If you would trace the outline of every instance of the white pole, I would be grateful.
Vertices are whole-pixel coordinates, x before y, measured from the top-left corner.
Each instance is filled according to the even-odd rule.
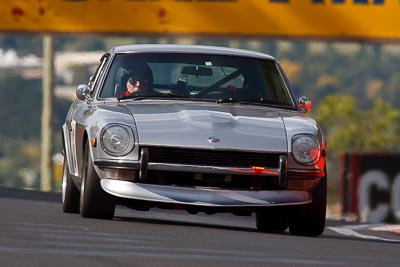
[[[54,52],[53,37],[48,34],[43,37],[43,65],[42,94],[43,92],[42,101],[41,135],[41,182],[40,186],[42,191],[51,191],[52,189],[53,172],[52,159],[53,131],[53,123],[52,119],[53,115],[54,83]]]

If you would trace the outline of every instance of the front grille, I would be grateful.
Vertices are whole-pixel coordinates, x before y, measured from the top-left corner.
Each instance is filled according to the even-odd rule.
[[[149,151],[149,162],[192,165],[205,166],[245,167],[256,166],[274,168],[279,168],[279,159],[280,153],[259,153],[249,152],[227,151],[204,150],[200,149],[189,149],[165,147],[148,147]]]

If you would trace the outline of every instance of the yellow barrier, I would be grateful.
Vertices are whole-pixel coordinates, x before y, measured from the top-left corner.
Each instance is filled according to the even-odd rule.
[[[203,34],[210,35],[240,35],[321,38],[346,38],[396,40],[400,38],[400,2],[395,0],[111,0],[47,0],[37,1],[15,0],[0,0],[0,31],[7,32],[104,33],[162,34],[195,35]]]

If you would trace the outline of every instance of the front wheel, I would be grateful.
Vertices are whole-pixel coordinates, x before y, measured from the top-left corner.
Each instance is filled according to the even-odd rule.
[[[92,218],[111,219],[114,217],[115,207],[115,201],[113,197],[102,189],[100,183],[100,179],[97,174],[94,168],[93,163],[88,145],[86,145],[84,153],[84,167],[81,187],[80,200],[80,213],[82,217]]]
[[[67,156],[65,154],[64,159],[63,169],[62,184],[62,208],[65,213],[79,213],[80,195],[78,188],[75,186],[69,173],[67,160]]]
[[[312,192],[312,202],[308,204],[304,205],[297,206],[293,206],[289,214],[289,227],[290,233],[294,235],[309,236],[318,236],[322,234],[324,230],[326,219],[327,190],[327,179],[325,175],[320,181],[316,187]]]

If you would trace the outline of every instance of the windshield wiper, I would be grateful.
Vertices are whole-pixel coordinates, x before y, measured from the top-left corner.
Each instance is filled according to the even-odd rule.
[[[158,93],[144,94],[136,93],[132,93],[134,94],[126,95],[122,95],[117,97],[118,100],[130,99],[139,100],[146,99],[150,97],[158,96]]]
[[[237,103],[241,100],[238,99],[230,98],[219,98],[221,99],[217,99],[216,102],[217,103]]]
[[[167,93],[162,95],[166,96],[164,97],[177,98],[181,98],[195,100],[200,100],[200,98],[191,96],[192,95],[187,95],[175,94],[171,93]]]
[[[152,98],[173,98],[171,99],[181,98],[193,100],[199,100],[199,98],[194,98],[191,96],[181,95],[169,93],[163,93],[155,92],[157,93],[143,94],[132,94],[128,96],[121,96],[117,98],[118,100],[131,99],[135,100],[140,100]]]
[[[277,100],[273,100],[261,98],[257,98],[253,99],[246,99],[242,101],[240,101],[238,102],[244,104],[248,103],[262,105],[270,106],[272,107],[289,108],[294,109],[294,106],[288,103],[276,101]]]
[[[266,99],[262,98],[242,99],[228,98],[221,98],[216,101],[216,103],[230,103],[249,104],[258,104],[271,106],[278,107],[283,107],[281,106],[288,107],[292,107],[291,105],[273,100]]]

